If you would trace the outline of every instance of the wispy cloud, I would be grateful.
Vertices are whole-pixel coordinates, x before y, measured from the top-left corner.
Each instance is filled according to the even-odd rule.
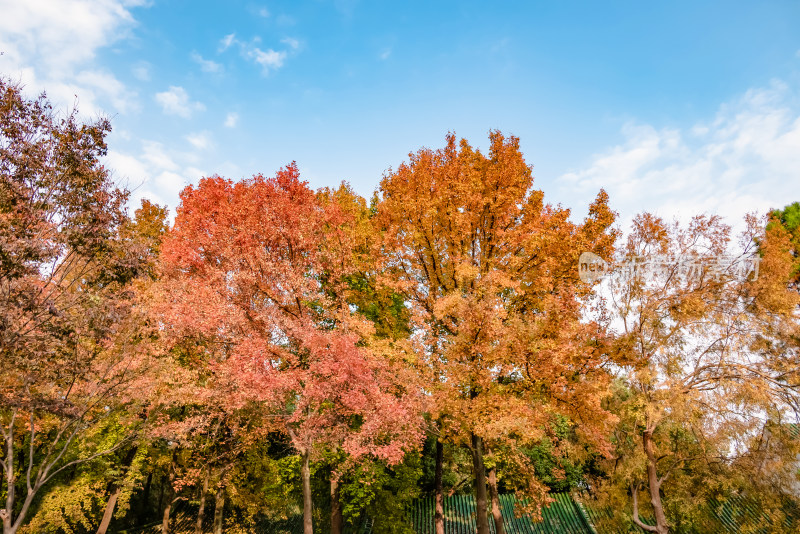
[[[200,54],[196,52],[192,52],[191,58],[194,62],[198,64],[203,72],[210,73],[214,74],[222,72],[223,68],[221,64],[216,62],[212,60],[204,59]]]
[[[168,90],[156,94],[155,99],[162,107],[163,113],[171,115],[176,115],[185,118],[189,118],[197,111],[202,111],[206,108],[202,103],[191,100],[185,89],[179,86],[170,86]]]
[[[140,61],[134,65],[131,69],[131,71],[135,78],[141,81],[149,81],[151,76],[150,74],[151,66],[148,62],[144,61]]]
[[[281,43],[283,43],[290,47],[293,50],[298,50],[300,47],[300,41],[294,38],[290,37],[286,37],[281,40]]]
[[[272,49],[268,49],[265,51],[257,47],[253,47],[248,51],[247,55],[254,61],[261,66],[264,74],[268,74],[271,70],[276,70],[282,67],[287,56],[286,51],[276,51]]]
[[[206,150],[210,149],[213,145],[212,137],[210,132],[205,131],[188,134],[185,138],[195,149],[200,150]]]
[[[737,99],[721,106],[715,117],[685,130],[655,127],[647,124],[629,123],[622,130],[627,141],[595,155],[589,166],[563,175],[560,179],[563,188],[588,198],[601,188],[608,190],[613,207],[620,211],[624,225],[636,213],[643,210],[654,211],[662,216],[684,219],[698,213],[716,213],[727,217],[732,224],[737,224],[745,213],[757,210],[762,213],[771,208],[779,207],[798,198],[797,184],[800,180],[800,90],[775,80],[769,87],[752,89]]]
[[[237,44],[242,56],[260,66],[264,75],[267,75],[284,66],[285,62],[290,55],[298,52],[302,47],[302,42],[296,38],[290,37],[283,38],[280,42],[286,46],[284,50],[272,48],[263,48],[259,46],[263,40],[258,36],[254,37],[248,42],[244,42],[236,38],[234,32],[221,39],[218,51],[222,53]]]
[[[386,48],[379,54],[379,58],[382,60],[386,60],[390,57],[392,53],[392,49],[390,48]]]
[[[225,36],[221,39],[219,44],[218,51],[220,53],[225,51],[233,45],[236,41],[235,33],[232,33]]]
[[[85,91],[92,96],[97,95],[110,102],[113,107],[123,113],[138,108],[135,97],[135,93],[129,89],[113,75],[108,72],[96,70],[87,70],[76,73],[75,77],[75,82]]]
[[[180,191],[187,185],[195,182],[201,177],[208,174],[197,167],[197,156],[192,152],[183,152],[154,141],[143,140],[139,151],[127,152],[111,149],[105,158],[104,164],[114,170],[115,179],[132,190],[131,206],[137,206],[143,197],[162,205],[177,202]]]
[[[228,128],[235,128],[238,123],[239,117],[238,113],[231,112],[226,115],[226,117],[224,122],[224,126]]]

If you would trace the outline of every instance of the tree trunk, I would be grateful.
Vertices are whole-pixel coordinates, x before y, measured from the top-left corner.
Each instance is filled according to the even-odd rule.
[[[162,522],[161,530],[161,534],[169,534],[170,515],[172,504],[173,503],[172,499],[168,499],[166,506],[164,508]]]
[[[103,517],[99,526],[96,534],[106,534],[108,528],[114,513],[117,500],[123,489],[123,485],[121,483],[115,484],[114,488],[107,502]]]
[[[165,489],[164,481],[162,477],[160,480],[159,489],[159,494],[157,510],[163,510],[163,504]]]
[[[487,498],[486,475],[483,459],[482,440],[479,436],[472,434],[472,451],[475,480],[476,506],[476,520],[477,534],[489,534],[489,528],[487,508]]]
[[[657,462],[653,448],[652,430],[648,430],[643,433],[643,446],[647,459],[647,471],[649,492],[656,522],[656,532],[659,534],[668,534],[669,531],[660,495],[660,482],[657,475]]]
[[[303,522],[303,528],[304,534],[313,534],[312,500],[309,460],[309,451],[305,451],[303,454],[303,461],[301,473],[303,488],[303,499],[304,503]]]
[[[339,498],[339,483],[338,479],[332,472],[330,482],[331,510],[331,525],[330,534],[342,534],[343,526],[342,507]]]
[[[504,525],[500,504],[497,481],[496,467],[492,467],[489,471],[488,476],[488,485],[491,501],[492,511],[496,534],[505,534]]]
[[[176,452],[173,452],[172,459],[167,478],[167,487],[165,491],[166,495],[166,503],[163,514],[162,523],[162,534],[169,534],[169,529],[171,508],[175,501],[174,488],[174,480],[176,475],[175,471],[176,467]]]
[[[12,410],[12,414],[7,434],[3,429],[6,448],[4,462],[6,481],[5,479],[6,499],[5,508],[1,511],[3,523],[3,530],[4,534],[14,534],[17,529],[13,527],[14,520],[13,513],[15,502],[15,488],[14,457],[14,424],[16,416],[16,410]]]
[[[442,483],[443,459],[443,443],[437,439],[436,446],[435,469],[435,513],[434,518],[435,534],[445,534],[444,527],[443,491]]]
[[[199,507],[195,529],[195,534],[202,534],[203,522],[205,510],[206,498],[208,491],[208,487],[210,475],[210,466],[206,466],[200,497]]]
[[[125,480],[124,474],[120,479],[116,479],[111,482],[109,489],[111,494],[107,502],[103,517],[99,526],[96,534],[106,534],[108,528],[113,516],[116,504],[124,486]],[[138,447],[131,447],[122,459],[123,473],[127,474],[127,471],[130,467],[138,451]]]
[[[215,503],[214,521],[213,530],[214,534],[222,534],[223,530],[223,517],[225,497],[225,490],[221,480],[217,489]]]
[[[147,513],[149,502],[152,483],[153,473],[154,472],[150,471],[147,478],[144,489],[143,495],[138,507],[139,510],[137,522],[137,525],[140,526],[144,524]]]

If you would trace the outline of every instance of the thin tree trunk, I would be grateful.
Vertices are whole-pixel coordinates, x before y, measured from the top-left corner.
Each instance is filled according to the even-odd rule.
[[[108,528],[114,513],[114,511],[118,498],[122,491],[123,486],[121,483],[115,484],[114,488],[107,502],[103,517],[99,526],[96,534],[106,534]]]
[[[22,524],[33,501],[33,498],[40,487],[34,486],[34,490],[27,493],[26,498],[23,502],[23,505],[16,517],[16,519],[12,524],[9,520],[9,525],[7,529],[7,534],[16,534]],[[5,524],[4,529],[5,531]]]
[[[163,504],[165,489],[164,481],[162,477],[160,480],[159,489],[159,494],[157,510],[163,510]]]
[[[435,511],[434,518],[435,534],[444,534],[444,520],[443,497],[442,477],[443,465],[443,443],[437,439],[436,444],[435,469]]]
[[[210,475],[210,467],[208,464],[205,470],[202,489],[201,490],[198,514],[197,517],[195,530],[195,534],[202,534],[203,522],[205,510],[206,496],[208,492],[208,488]]]
[[[496,534],[505,534],[504,525],[500,504],[497,481],[496,467],[492,467],[489,471],[488,476],[488,485],[491,501],[492,511]]]
[[[147,513],[146,513],[148,508],[151,489],[152,484],[153,472],[149,471],[147,479],[145,485],[142,499],[138,506],[139,510],[137,523],[140,527],[144,523]]]
[[[13,444],[14,434],[14,421],[16,417],[16,410],[13,410],[8,432],[3,431],[6,446],[5,457],[5,472],[6,478],[5,482],[6,496],[6,507],[2,510],[3,530],[4,534],[14,534],[16,529],[12,530],[13,526],[13,515],[15,495],[14,454],[14,448]]]
[[[214,534],[222,534],[223,530],[223,517],[225,498],[225,490],[221,480],[216,493],[214,520]]]
[[[107,502],[103,517],[99,526],[96,534],[106,534],[107,530],[112,519],[118,498],[121,493],[124,486],[125,478],[123,475],[122,478],[113,480],[110,485],[109,489],[111,493]],[[131,447],[122,459],[122,466],[125,470],[129,469],[138,451],[138,447]]]
[[[668,534],[669,530],[663,506],[660,495],[660,488],[661,482],[658,478],[657,473],[657,461],[655,457],[652,430],[646,430],[643,434],[643,446],[647,459],[647,466],[648,484],[650,496],[656,522],[656,532],[659,534]]]
[[[169,529],[171,508],[175,501],[174,488],[174,484],[176,464],[176,452],[173,452],[168,474],[167,479],[167,487],[165,491],[167,497],[162,520],[162,534],[169,534]],[[163,489],[163,483],[162,485],[162,491]]]
[[[170,514],[173,501],[169,499],[164,509],[163,513],[161,530],[161,534],[169,534]]]
[[[309,460],[309,452],[307,449],[303,454],[303,461],[301,473],[303,488],[303,499],[304,503],[303,524],[304,534],[313,534],[312,500]]]
[[[472,446],[473,464],[475,479],[476,505],[476,518],[477,534],[489,534],[489,528],[487,507],[488,501],[487,497],[486,476],[485,468],[483,460],[483,449],[482,439],[478,436],[472,433]]]
[[[330,534],[342,534],[343,526],[342,507],[339,498],[339,482],[337,477],[332,472],[330,482],[331,512],[331,527]]]

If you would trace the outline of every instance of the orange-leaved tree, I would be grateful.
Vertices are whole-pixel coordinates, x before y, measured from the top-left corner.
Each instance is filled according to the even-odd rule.
[[[404,296],[413,313],[413,337],[426,365],[433,415],[441,433],[437,447],[436,532],[443,532],[441,472],[441,440],[463,443],[471,450],[475,477],[478,533],[489,533],[484,449],[487,444],[515,445],[542,438],[558,414],[577,423],[576,429],[602,449],[609,416],[599,405],[607,382],[602,330],[592,321],[583,321],[582,297],[588,297],[592,288],[579,281],[577,265],[581,251],[609,254],[616,234],[609,228],[615,219],[602,190],[581,225],[570,221],[569,210],[545,204],[542,192],[532,188],[533,176],[521,153],[518,139],[492,132],[487,155],[448,134],[446,147],[438,150],[421,149],[381,181],[377,223],[383,233],[381,253],[385,280]],[[491,487],[496,531],[503,529],[495,488]],[[541,494],[541,485],[531,483],[529,489]]]
[[[397,380],[389,361],[371,349],[370,342],[375,329],[352,313],[337,286],[344,283],[352,268],[353,233],[347,227],[353,220],[334,202],[322,202],[301,178],[294,163],[269,178],[260,175],[237,183],[218,177],[204,178],[197,187],[187,187],[182,193],[175,223],[162,247],[162,320],[175,334],[200,335],[222,347],[212,368],[230,409],[234,410],[256,403],[278,431],[287,434],[303,459],[304,532],[312,532],[312,508],[309,461],[321,449],[339,448],[355,458],[369,454],[393,463],[401,460],[405,451],[418,445],[422,432],[416,392]]]

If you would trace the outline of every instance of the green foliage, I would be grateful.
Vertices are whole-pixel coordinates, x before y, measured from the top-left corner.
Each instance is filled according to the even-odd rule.
[[[376,534],[403,534],[413,532],[408,521],[408,512],[413,502],[421,493],[418,484],[423,472],[420,453],[408,453],[403,462],[391,467],[379,462],[369,462],[358,466],[341,487],[342,500],[345,504],[343,508],[343,517],[352,524],[357,524],[359,518],[365,515],[374,519],[373,530]]]
[[[355,306],[358,313],[373,323],[378,338],[398,339],[408,336],[410,332],[409,318],[410,313],[400,294],[384,289],[377,288],[374,279],[363,274],[347,276],[347,283],[350,291],[348,297],[349,303]]]
[[[795,202],[786,206],[781,210],[774,210],[770,213],[771,219],[768,228],[773,224],[780,223],[790,234],[793,248],[792,252],[795,258],[793,275],[795,284],[800,283],[800,202]]]

